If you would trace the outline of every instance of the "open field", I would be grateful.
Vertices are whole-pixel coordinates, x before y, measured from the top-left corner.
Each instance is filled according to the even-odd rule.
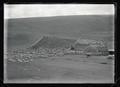
[[[101,56],[99,59],[99,56],[92,56],[89,58],[87,58],[83,55],[76,55],[70,56],[72,55],[67,55],[63,57],[59,57],[41,58],[36,58],[30,63],[19,63],[13,62],[15,63],[8,61],[7,64],[7,70],[8,82],[23,82],[21,83],[28,82],[53,82],[51,83],[58,82],[63,82],[61,83],[68,82],[80,82],[78,83],[84,82],[89,83],[89,82],[111,83],[115,80],[112,79],[114,78],[113,74],[114,70],[113,69],[114,63],[113,59],[108,61],[107,56]]]

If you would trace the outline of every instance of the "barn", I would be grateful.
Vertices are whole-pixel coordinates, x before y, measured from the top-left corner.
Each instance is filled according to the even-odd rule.
[[[41,52],[41,49],[44,49],[44,52],[51,53],[57,53],[55,52],[60,53],[58,52],[67,53],[72,53],[70,52],[77,54],[86,54],[88,53],[92,55],[108,55],[108,51],[107,46],[103,43],[105,42],[93,40],[87,39],[76,39],[78,40],[72,39],[64,38],[49,36],[43,36],[43,38],[36,43],[29,48],[32,49],[33,49],[37,51],[40,50]]]
[[[68,49],[74,44],[76,40],[72,39],[67,39],[69,38],[65,39],[67,38],[63,38],[52,36],[43,36],[43,38],[41,40],[37,41],[38,42],[34,44],[30,47],[28,48],[31,49],[38,50],[42,48],[42,49],[46,49],[50,51],[55,51]]]
[[[108,49],[105,47],[97,45],[90,45],[84,49],[84,53],[86,54],[90,53],[88,54],[95,55],[101,55],[105,56],[108,55]]]
[[[75,43],[73,47],[76,52],[79,52],[84,54],[97,55],[108,55],[108,49],[106,45],[103,43],[105,42],[93,40],[83,39],[78,39]]]

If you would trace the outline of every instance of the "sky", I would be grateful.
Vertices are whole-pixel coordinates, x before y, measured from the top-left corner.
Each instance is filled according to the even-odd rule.
[[[115,11],[114,13],[115,10],[114,9],[114,4],[17,4],[19,5],[15,4],[4,4],[4,18],[20,18],[35,17],[44,17],[59,16],[77,15],[114,15]]]

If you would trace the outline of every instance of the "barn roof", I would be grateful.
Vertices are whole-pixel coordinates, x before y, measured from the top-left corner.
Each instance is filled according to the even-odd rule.
[[[73,43],[77,40],[72,39],[68,39],[64,38],[66,39],[63,38],[50,36],[43,36],[43,38],[41,40],[37,41],[37,43],[32,46],[31,47],[31,48],[35,48],[35,49],[40,47],[51,48],[64,48],[69,46],[70,45],[75,44]]]
[[[87,39],[79,39],[75,42],[81,44],[93,44],[98,45],[96,44],[103,45],[104,45],[102,41],[93,40]]]

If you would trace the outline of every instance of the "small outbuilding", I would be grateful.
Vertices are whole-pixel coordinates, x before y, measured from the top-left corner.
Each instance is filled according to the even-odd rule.
[[[103,43],[105,42],[93,40],[84,39],[80,39],[76,41],[73,47],[74,47],[74,50],[78,52],[78,51],[82,52],[82,50],[84,54],[95,55],[108,55],[108,49],[106,45]]]

